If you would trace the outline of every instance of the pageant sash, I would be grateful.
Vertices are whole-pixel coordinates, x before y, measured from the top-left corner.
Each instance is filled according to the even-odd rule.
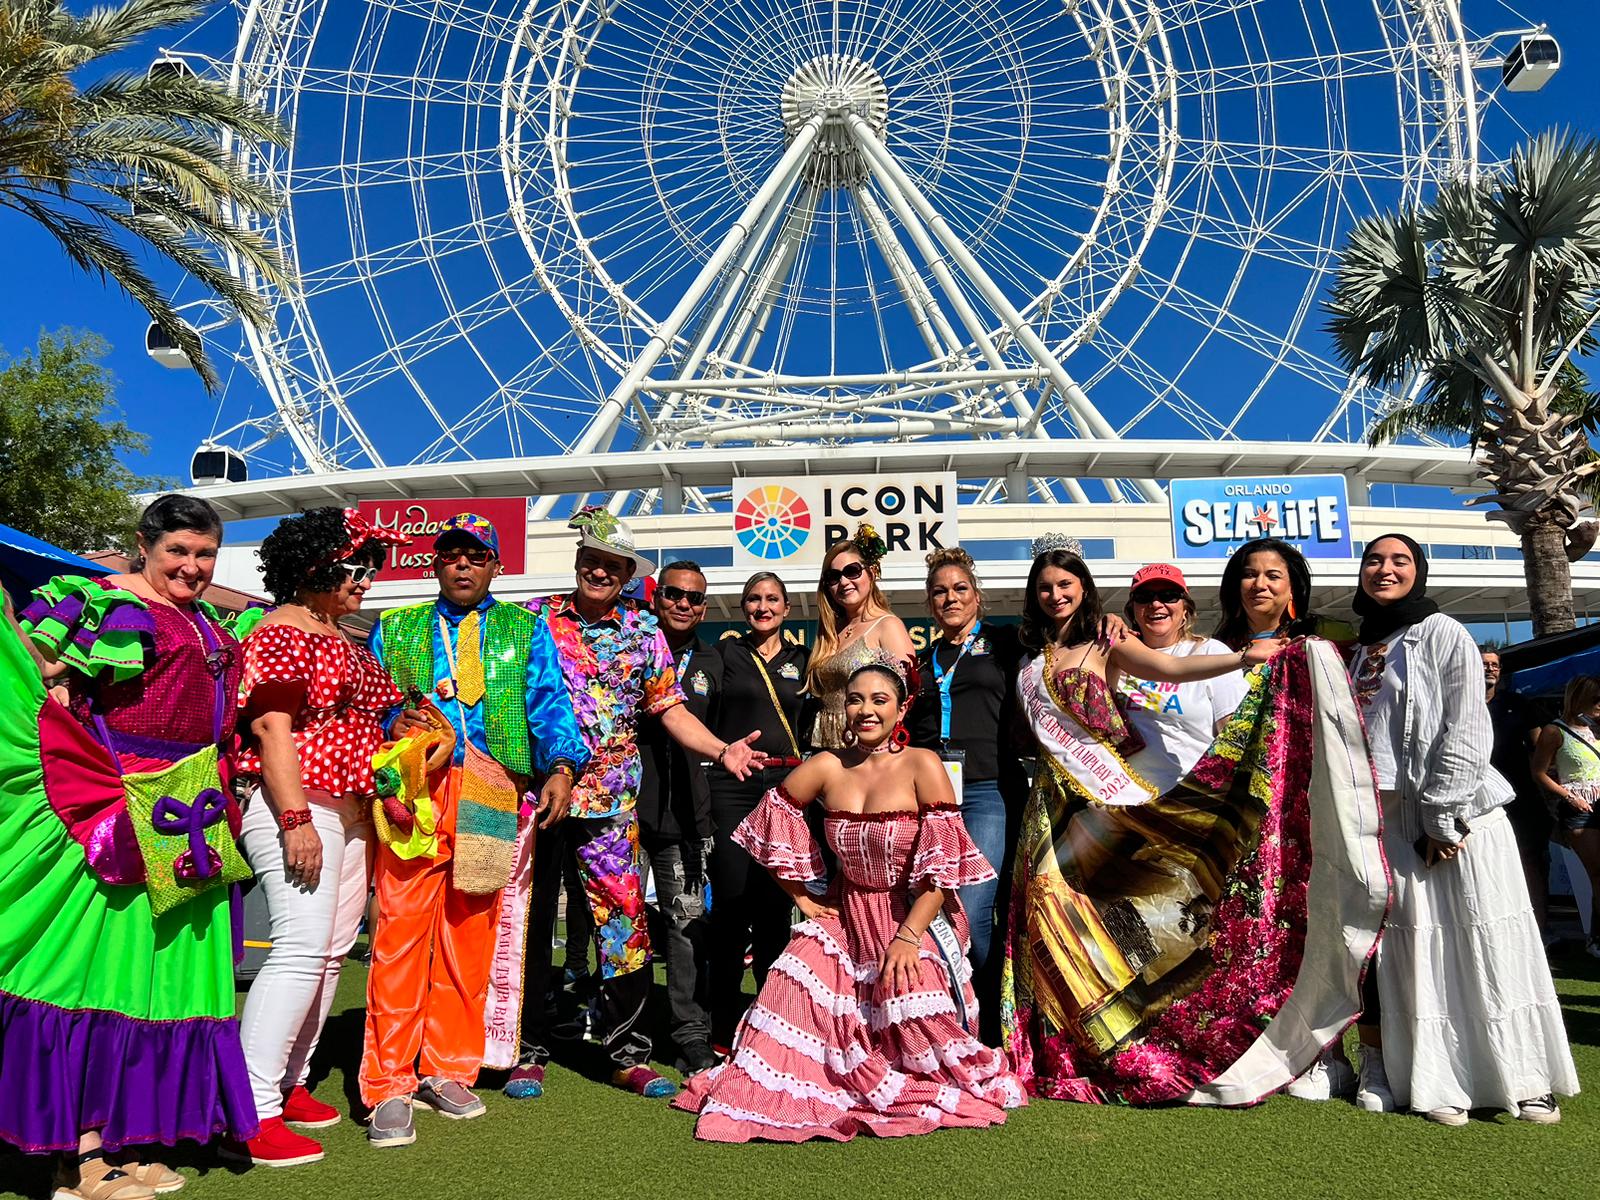
[[[1088,731],[1062,706],[1051,681],[1051,650],[1047,647],[1045,653],[1024,666],[1017,685],[1026,716],[1051,769],[1076,792],[1096,804],[1118,807],[1144,804],[1155,797],[1157,789],[1134,773],[1123,758],[1105,740]]]
[[[507,1070],[517,1065],[520,1046],[520,1025],[525,957],[525,942],[530,900],[533,850],[537,831],[535,812],[529,811],[522,817],[515,846],[513,871],[509,882],[502,891],[497,920],[494,947],[485,1002],[485,1049],[483,1065],[491,1069]]]

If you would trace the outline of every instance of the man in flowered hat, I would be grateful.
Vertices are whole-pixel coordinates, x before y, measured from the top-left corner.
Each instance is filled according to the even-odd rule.
[[[762,759],[749,745],[760,733],[727,744],[714,735],[686,708],[673,657],[654,613],[619,599],[634,574],[650,574],[655,565],[638,553],[628,525],[603,508],[584,508],[569,523],[579,534],[574,592],[529,603],[550,626],[591,758],[573,787],[569,820],[560,826],[561,838],[543,838],[536,844],[524,1003],[524,1053],[506,1086],[507,1095],[525,1099],[542,1094],[548,1039],[546,1006],[554,925],[564,856],[573,858],[592,913],[601,977],[599,991],[600,1031],[617,1086],[650,1097],[670,1096],[677,1088],[648,1065],[653,1046],[642,1021],[651,982],[651,953],[640,868],[639,829],[635,806],[643,772],[637,736],[641,715],[658,717],[665,732],[693,755],[743,779]]]
[[[373,936],[360,1090],[372,1111],[367,1137],[375,1147],[405,1146],[415,1140],[411,1106],[418,1101],[456,1119],[481,1116],[485,1105],[470,1090],[485,1056],[485,1005],[503,892],[512,877],[524,791],[540,778],[536,811],[521,818],[546,829],[565,815],[576,774],[589,761],[547,622],[521,606],[498,602],[489,590],[501,567],[498,535],[486,518],[466,512],[441,523],[435,541],[434,571],[440,587],[435,601],[385,612],[371,633],[371,648],[415,706],[424,697],[455,729],[453,765],[429,781],[435,841],[431,852],[410,856],[413,846],[380,846],[375,871],[378,918]],[[396,740],[426,723],[414,706],[394,719],[389,735]]]

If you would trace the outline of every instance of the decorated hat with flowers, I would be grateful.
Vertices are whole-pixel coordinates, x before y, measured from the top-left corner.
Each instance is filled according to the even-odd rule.
[[[638,553],[634,536],[628,524],[602,506],[586,506],[578,511],[568,522],[568,527],[578,531],[580,547],[590,547],[606,553],[632,560],[635,565],[635,575],[651,575],[655,570],[654,562]]]

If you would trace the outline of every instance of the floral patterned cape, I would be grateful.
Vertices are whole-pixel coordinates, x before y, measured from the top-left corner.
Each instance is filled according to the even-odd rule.
[[[1313,639],[1295,642],[1253,674],[1249,695],[1194,769],[1170,791],[1147,804],[1123,808],[1095,805],[1063,787],[1058,774],[1043,769],[1022,819],[1001,1000],[1007,1048],[1023,1081],[1038,1095],[1091,1102],[1249,1104],[1293,1080],[1359,1013],[1361,980],[1374,950],[1389,896],[1377,790],[1361,724],[1341,661],[1331,644]],[[1073,711],[1087,726],[1096,714]]]

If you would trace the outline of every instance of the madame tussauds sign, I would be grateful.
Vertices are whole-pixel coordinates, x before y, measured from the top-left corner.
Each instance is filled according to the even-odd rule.
[[[938,474],[753,478],[735,482],[733,516],[733,562],[737,566],[772,567],[788,564],[820,564],[828,545],[850,538],[861,521],[873,525],[886,542],[889,561],[901,555],[919,560],[931,550],[959,544],[955,474],[947,472]]]
[[[523,499],[479,499],[363,502],[357,506],[359,511],[379,528],[407,533],[413,540],[410,545],[390,547],[384,561],[382,579],[417,579],[429,577],[433,572],[434,540],[442,523],[458,513],[471,512],[484,517],[495,527],[499,539],[503,566],[506,573],[521,574],[525,568],[527,539],[527,501]]]

